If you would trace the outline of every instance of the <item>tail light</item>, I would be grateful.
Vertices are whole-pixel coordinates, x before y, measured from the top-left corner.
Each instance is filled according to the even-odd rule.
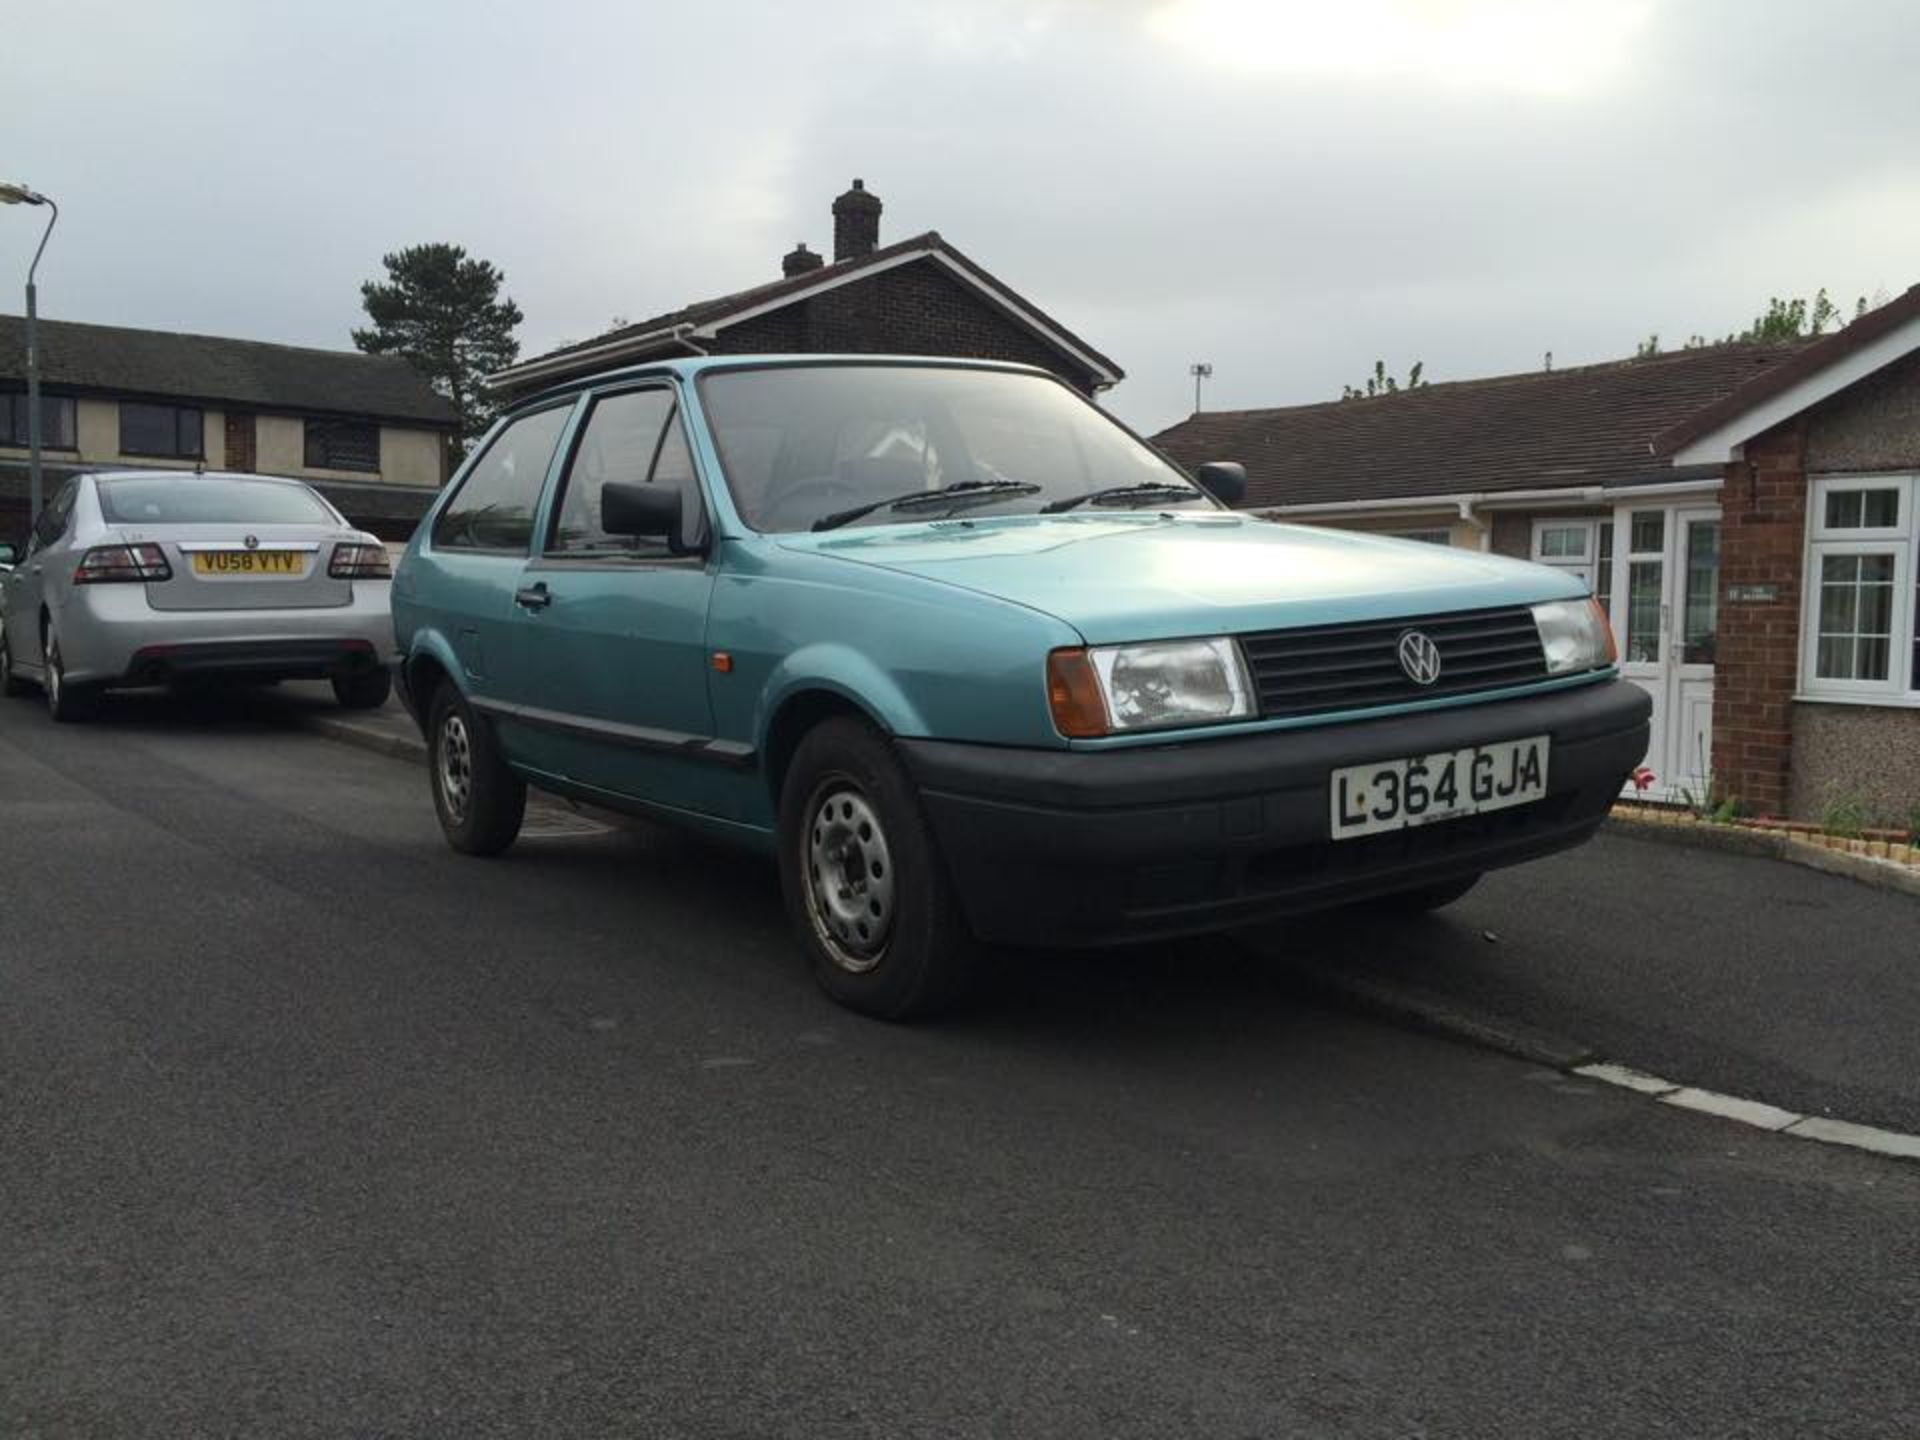
[[[84,552],[73,578],[73,584],[142,583],[169,580],[172,575],[171,567],[162,548],[154,543],[94,547]]]
[[[389,579],[392,574],[390,559],[384,546],[378,544],[345,543],[336,545],[327,571],[332,579]]]

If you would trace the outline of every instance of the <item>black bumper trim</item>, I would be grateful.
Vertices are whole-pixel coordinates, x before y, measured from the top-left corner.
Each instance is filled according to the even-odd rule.
[[[223,675],[285,678],[316,677],[376,669],[382,662],[373,644],[361,639],[200,642],[148,646],[136,651],[120,683],[132,685],[160,684],[175,678],[199,675]]]
[[[921,791],[971,922],[981,937],[1002,942],[1093,944],[1215,929],[1281,914],[1339,904],[1502,866],[1577,844],[1596,829],[1632,769],[1645,755],[1651,701],[1636,686],[1617,679],[1530,697],[1376,720],[1173,745],[1090,751],[1017,749],[916,740],[898,742]],[[1534,804],[1336,843],[1329,838],[1327,775],[1342,765],[1459,748],[1536,734],[1552,736],[1549,793]]]

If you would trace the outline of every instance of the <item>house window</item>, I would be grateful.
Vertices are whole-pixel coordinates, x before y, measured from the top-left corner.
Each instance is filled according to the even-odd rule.
[[[197,407],[122,402],[120,406],[120,453],[163,458],[202,458],[204,454],[204,419],[202,410]]]
[[[1811,497],[1803,624],[1801,691],[1810,698],[1920,704],[1920,639],[1916,638],[1916,612],[1920,607],[1914,578],[1920,566],[1920,528],[1914,512],[1920,500],[1920,481],[1911,476],[1816,479]]]
[[[75,448],[75,402],[70,398],[43,395],[41,399],[41,443],[43,448],[70,450]],[[31,444],[30,431],[31,408],[28,395],[22,394],[0,395],[0,444],[25,448]]]
[[[1389,537],[1426,543],[1445,547],[1451,545],[1451,534],[1448,528],[1420,528],[1384,532]]]
[[[1591,559],[1593,554],[1593,522],[1584,520],[1572,522],[1537,522],[1535,534],[1535,558],[1543,562],[1575,562],[1583,564]]]
[[[366,421],[306,419],[305,425],[304,462],[307,468],[357,471],[375,473],[380,471],[380,433],[377,424]]]

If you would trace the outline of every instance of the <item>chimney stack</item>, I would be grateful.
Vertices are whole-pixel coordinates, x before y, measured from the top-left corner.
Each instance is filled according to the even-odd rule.
[[[834,221],[834,261],[838,262],[871,254],[878,246],[881,201],[865,189],[862,179],[855,178],[849,190],[835,199],[832,206]]]
[[[783,275],[790,278],[822,267],[825,263],[823,257],[807,248],[804,242],[797,242],[795,249],[783,257],[782,264]]]

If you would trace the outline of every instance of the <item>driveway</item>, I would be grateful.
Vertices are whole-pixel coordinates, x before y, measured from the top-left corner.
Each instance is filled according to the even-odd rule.
[[[1920,899],[1784,863],[1607,834],[1581,851],[1490,876],[1463,901],[1415,924],[1353,918],[1269,928],[1256,938],[1261,954],[1298,963],[1329,979],[1355,976],[1496,1024],[1528,1025],[1589,1045],[1614,1060],[1688,1084],[1758,1099],[1792,1110],[1920,1133]]]
[[[1311,1004],[1290,970],[1218,942],[1093,955],[1016,957],[993,999],[959,1022],[911,1030],[854,1019],[815,994],[784,934],[769,867],[663,833],[547,828],[498,862],[457,858],[441,844],[418,771],[296,730],[270,707],[194,713],[134,699],[87,728],[53,727],[32,704],[0,704],[0,875],[0,1433],[50,1435],[1285,1435],[1901,1434],[1920,1430],[1920,1167],[1748,1130]],[[1463,919],[1424,923],[1399,942],[1460,956],[1511,913],[1497,885]],[[1588,872],[1573,861],[1531,880],[1535,906]]]

